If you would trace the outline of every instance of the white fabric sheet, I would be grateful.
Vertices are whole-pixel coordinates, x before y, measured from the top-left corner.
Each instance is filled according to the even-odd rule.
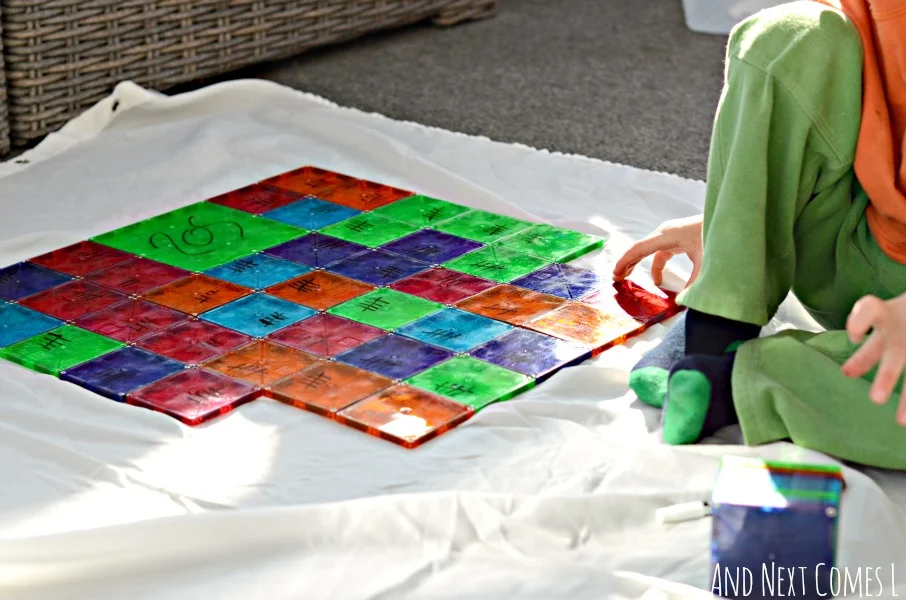
[[[0,597],[20,599],[221,598],[695,598],[696,588],[709,589],[709,518],[665,527],[654,523],[656,508],[708,497],[720,456],[727,453],[810,461],[830,459],[783,443],[755,449],[729,445],[737,431],[717,444],[672,448],[658,442],[658,412],[640,405],[626,387],[628,368],[666,330],[658,325],[641,338],[560,374],[514,401],[490,407],[459,428],[412,452],[274,401],[260,399],[211,424],[191,429],[162,414],[114,403],[63,382],[0,361]],[[17,261],[304,164],[314,164],[494,211],[608,235],[607,249],[583,262],[607,270],[623,248],[664,221],[701,211],[704,184],[678,177],[455,134],[354,111],[265,82],[235,82],[168,99],[124,83],[110,97],[22,158],[0,166],[0,265]],[[906,498],[906,478],[897,474],[848,470],[840,542],[842,565],[889,569],[899,561],[896,583],[906,585],[906,522],[900,508]],[[772,327],[814,327],[796,302],[787,302]],[[688,263],[678,263],[678,276],[688,273]]]

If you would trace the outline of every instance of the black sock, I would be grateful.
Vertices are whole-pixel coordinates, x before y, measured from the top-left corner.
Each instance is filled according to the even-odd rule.
[[[687,356],[696,355],[705,355],[718,356],[729,350],[735,350],[735,345],[758,337],[761,328],[755,325],[708,314],[687,308],[685,326],[685,350]]]
[[[677,363],[670,372],[663,415],[663,433],[665,442],[674,445],[695,443],[724,427],[739,423],[732,397],[731,376],[736,354],[729,353],[720,356],[693,355],[685,358]]]

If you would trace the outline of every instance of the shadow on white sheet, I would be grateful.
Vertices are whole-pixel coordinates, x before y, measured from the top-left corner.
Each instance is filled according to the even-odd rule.
[[[113,403],[71,385],[0,362],[0,598],[78,598],[399,598],[403,597],[692,598],[696,592],[671,582],[709,589],[709,519],[662,527],[653,520],[657,507],[708,497],[720,456],[726,453],[815,461],[830,459],[786,444],[757,448],[721,445],[738,440],[738,432],[725,431],[717,444],[672,449],[658,442],[658,412],[639,404],[626,388],[628,369],[666,330],[659,325],[640,338],[560,374],[515,401],[491,407],[456,430],[412,452],[273,401],[258,400],[205,427],[188,428],[160,414]],[[672,176],[460,135],[350,110],[265,82],[234,82],[168,99],[124,83],[107,99],[21,158],[29,163],[1,165],[0,264],[7,264],[304,164],[315,164],[491,210],[608,235],[606,250],[581,262],[605,269],[628,244],[666,220],[700,212],[704,184]],[[904,501],[906,482],[901,475],[849,470],[841,533],[842,565],[883,566],[906,554],[906,524],[894,501]],[[795,301],[786,302],[771,328],[815,327]],[[690,266],[680,260],[671,281],[678,284]]]

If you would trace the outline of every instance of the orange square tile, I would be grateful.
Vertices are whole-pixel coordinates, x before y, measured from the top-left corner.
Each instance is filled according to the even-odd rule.
[[[609,313],[588,305],[577,303],[569,303],[554,311],[525,324],[527,328],[559,338],[593,348],[596,354],[614,345],[643,330],[644,326],[624,313]]]
[[[392,380],[349,365],[333,362],[322,362],[275,383],[271,387],[269,395],[275,399],[328,417],[354,403],[393,385]]]
[[[336,418],[339,422],[401,445],[407,448],[414,448],[460,424],[472,416],[474,412],[471,408],[410,386],[400,384],[354,404],[336,413]]]
[[[412,192],[373,182],[360,180],[354,184],[333,189],[318,197],[329,201],[359,210],[366,211],[373,210],[407,197],[412,196]]]
[[[267,289],[265,293],[318,310],[325,310],[364,294],[374,289],[373,286],[328,272],[317,270],[277,285]]]
[[[357,180],[353,177],[312,166],[305,166],[276,176],[265,180],[259,183],[307,195],[315,196],[322,198],[325,193],[337,187],[353,185]]]
[[[526,322],[539,317],[564,305],[566,301],[557,297],[510,285],[501,285],[459,302],[456,306],[461,309],[494,319],[516,325],[521,325]]]
[[[233,378],[242,380],[261,387],[266,387],[278,380],[299,372],[319,362],[318,358],[301,351],[267,341],[257,341],[203,364],[207,368],[222,373]]]
[[[192,315],[197,315],[247,295],[253,291],[248,288],[201,274],[194,274],[151,291],[143,295],[143,299]]]

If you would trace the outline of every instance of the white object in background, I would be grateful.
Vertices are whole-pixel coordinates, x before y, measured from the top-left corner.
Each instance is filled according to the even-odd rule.
[[[691,30],[699,33],[720,34],[729,34],[733,27],[747,18],[764,9],[786,3],[790,0],[683,0],[683,5],[687,27]]]
[[[712,513],[709,503],[699,501],[678,504],[656,510],[655,515],[656,522],[660,524],[667,524],[693,520],[708,516]]]

